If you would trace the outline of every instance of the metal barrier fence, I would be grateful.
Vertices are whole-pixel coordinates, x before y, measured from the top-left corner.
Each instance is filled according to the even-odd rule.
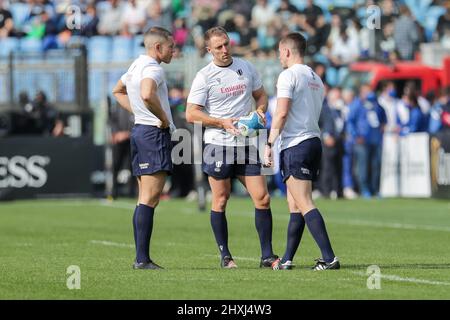
[[[111,90],[122,74],[126,72],[132,61],[127,62],[107,63],[89,63],[89,99],[91,103],[96,103],[106,96],[110,94]],[[201,58],[196,52],[187,54],[181,58],[173,59],[171,63],[162,65],[166,73],[169,89],[174,86],[182,88],[189,89],[196,74],[201,68],[207,65],[210,61],[208,56]],[[274,59],[255,59],[251,61],[262,77],[265,88],[270,95],[274,95],[276,81],[281,68],[278,61]]]
[[[47,96],[49,101],[56,104],[63,110],[80,112],[88,109],[87,89],[87,61],[85,48],[62,50],[54,50],[43,54],[27,53],[13,53],[6,57],[0,57],[0,104],[6,105],[10,108],[17,107],[20,103],[21,95],[26,94],[31,98],[40,90],[44,91]]]
[[[0,105],[17,105],[19,101],[19,94],[25,92],[31,98],[39,90],[45,91],[50,102],[57,104],[61,110],[78,108],[83,109],[88,105],[92,108],[108,95],[119,78],[128,68],[132,61],[112,63],[86,62],[86,70],[79,60],[84,60],[82,49],[75,50],[57,50],[44,54],[34,55],[18,53],[8,57],[0,57]],[[175,86],[189,89],[196,73],[210,61],[209,55],[201,59],[195,51],[178,59],[174,59],[170,65],[163,64],[168,79],[169,87]],[[275,59],[254,59],[252,61],[262,77],[265,87],[269,94],[273,94],[276,80],[281,68]],[[85,89],[87,76],[88,85]],[[88,100],[84,100],[87,96]]]

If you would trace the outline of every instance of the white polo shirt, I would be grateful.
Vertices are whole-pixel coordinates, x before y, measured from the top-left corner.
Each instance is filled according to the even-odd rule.
[[[223,119],[230,118],[237,118],[248,114],[252,109],[252,92],[262,88],[262,82],[260,77],[253,65],[249,62],[239,58],[233,58],[232,64],[226,67],[222,67],[215,65],[213,61],[200,70],[197,74],[192,84],[187,102],[204,107],[204,111],[211,117]],[[207,127],[204,134],[205,143],[210,143],[218,145],[235,146],[241,146],[247,143],[245,139],[239,139],[223,129]]]
[[[157,95],[160,101],[161,107],[166,114],[169,121],[173,126],[173,121],[168,98],[168,91],[164,71],[162,67],[158,64],[156,60],[146,55],[140,55],[131,65],[126,73],[122,75],[121,80],[126,86],[127,91],[133,113],[135,117],[135,124],[142,124],[156,126],[160,125],[160,120],[146,107],[142,99],[141,100],[140,89],[141,81],[146,78],[153,79],[157,85]]]
[[[305,140],[315,137],[320,137],[320,131],[318,123],[324,98],[324,86],[319,76],[307,65],[296,64],[282,71],[278,78],[277,85],[277,98],[287,98],[291,99],[291,105],[285,126],[281,133],[280,138],[281,144],[280,149],[282,150],[296,145]]]

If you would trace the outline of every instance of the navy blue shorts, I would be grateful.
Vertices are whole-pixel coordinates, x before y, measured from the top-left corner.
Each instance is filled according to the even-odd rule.
[[[321,163],[322,149],[321,140],[318,138],[310,138],[292,147],[282,150],[280,156],[280,168],[284,183],[291,176],[303,180],[309,180],[313,181],[317,180]]]
[[[131,155],[133,176],[150,175],[160,171],[165,171],[171,174],[172,170],[172,164],[171,155],[172,145],[171,136],[169,128],[163,129],[149,125],[137,124],[132,128],[130,141],[131,147]]]
[[[217,179],[226,179],[238,176],[257,176],[261,175],[261,161],[260,161],[257,148],[253,146],[231,147],[210,144],[206,144],[204,150],[202,168],[204,173]]]

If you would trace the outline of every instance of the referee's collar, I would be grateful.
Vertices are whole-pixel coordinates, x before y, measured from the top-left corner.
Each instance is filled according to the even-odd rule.
[[[232,60],[230,64],[225,66],[220,66],[214,63],[214,61],[211,62],[217,67],[222,68],[226,68],[231,66],[234,62],[234,58],[232,58]]]
[[[141,59],[154,63],[158,64],[158,62],[154,58],[144,54],[141,54],[140,57]]]

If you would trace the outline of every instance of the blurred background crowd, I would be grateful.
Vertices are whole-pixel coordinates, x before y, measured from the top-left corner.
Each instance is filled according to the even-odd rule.
[[[330,85],[338,85],[345,75],[349,63],[369,57],[370,41],[369,30],[366,26],[373,15],[379,15],[378,27],[380,31],[375,33],[378,58],[388,60],[413,60],[421,42],[441,42],[444,47],[450,48],[450,2],[443,0],[382,0],[378,1],[344,0],[333,1],[329,0],[195,0],[191,1],[177,0],[109,0],[105,1],[89,0],[30,0],[24,1],[0,0],[0,39],[3,43],[1,54],[18,47],[23,51],[36,51],[63,48],[79,41],[84,43],[93,42],[90,46],[99,51],[108,44],[105,39],[100,40],[99,36],[107,37],[132,38],[139,35],[154,25],[165,26],[173,32],[179,55],[194,50],[202,56],[206,53],[202,34],[211,26],[222,25],[230,32],[235,54],[243,56],[276,57],[276,46],[279,38],[291,31],[301,31],[308,39],[308,53],[314,60],[327,66],[327,80]],[[115,53],[111,59],[120,59]],[[134,53],[128,49],[130,58]]]
[[[228,0],[109,0],[105,1],[85,0],[30,0],[24,1],[0,0],[0,56],[15,50],[44,53],[51,50],[83,45],[87,48],[91,62],[129,62],[141,51],[142,33],[152,26],[164,26],[172,31],[176,44],[176,58],[193,53],[203,58],[206,54],[203,33],[212,26],[221,25],[228,29],[235,55],[253,59],[276,60],[278,39],[291,31],[298,31],[305,35],[308,41],[307,61],[326,84],[327,91],[320,123],[324,148],[321,179],[317,184],[315,195],[333,198],[378,197],[379,191],[383,134],[394,133],[403,136],[413,132],[427,132],[434,135],[443,130],[450,130],[450,88],[441,88],[437,91],[421,92],[420,86],[413,81],[399,84],[386,80],[376,91],[368,85],[348,88],[342,85],[352,63],[363,60],[375,59],[387,63],[417,59],[420,44],[429,42],[438,43],[444,48],[450,49],[450,1],[430,0],[375,1],[345,0]],[[62,125],[56,109],[49,102],[45,92],[38,92],[33,99],[23,93],[20,103],[39,133],[56,136],[63,135]],[[112,116],[113,128],[111,143],[121,146],[116,157],[120,157],[118,170],[127,154],[128,132],[130,124],[129,114]],[[188,88],[179,82],[170,89],[170,100],[178,127],[188,127],[184,119],[185,98]],[[181,166],[176,168],[182,175],[182,181],[173,180],[168,194],[175,197],[189,195],[194,187],[192,166]],[[270,179],[271,191],[282,194],[285,188],[275,176]],[[372,13],[380,18],[374,20],[375,32],[367,28]],[[272,95],[271,104],[276,102]],[[268,92],[274,94],[273,87]]]

